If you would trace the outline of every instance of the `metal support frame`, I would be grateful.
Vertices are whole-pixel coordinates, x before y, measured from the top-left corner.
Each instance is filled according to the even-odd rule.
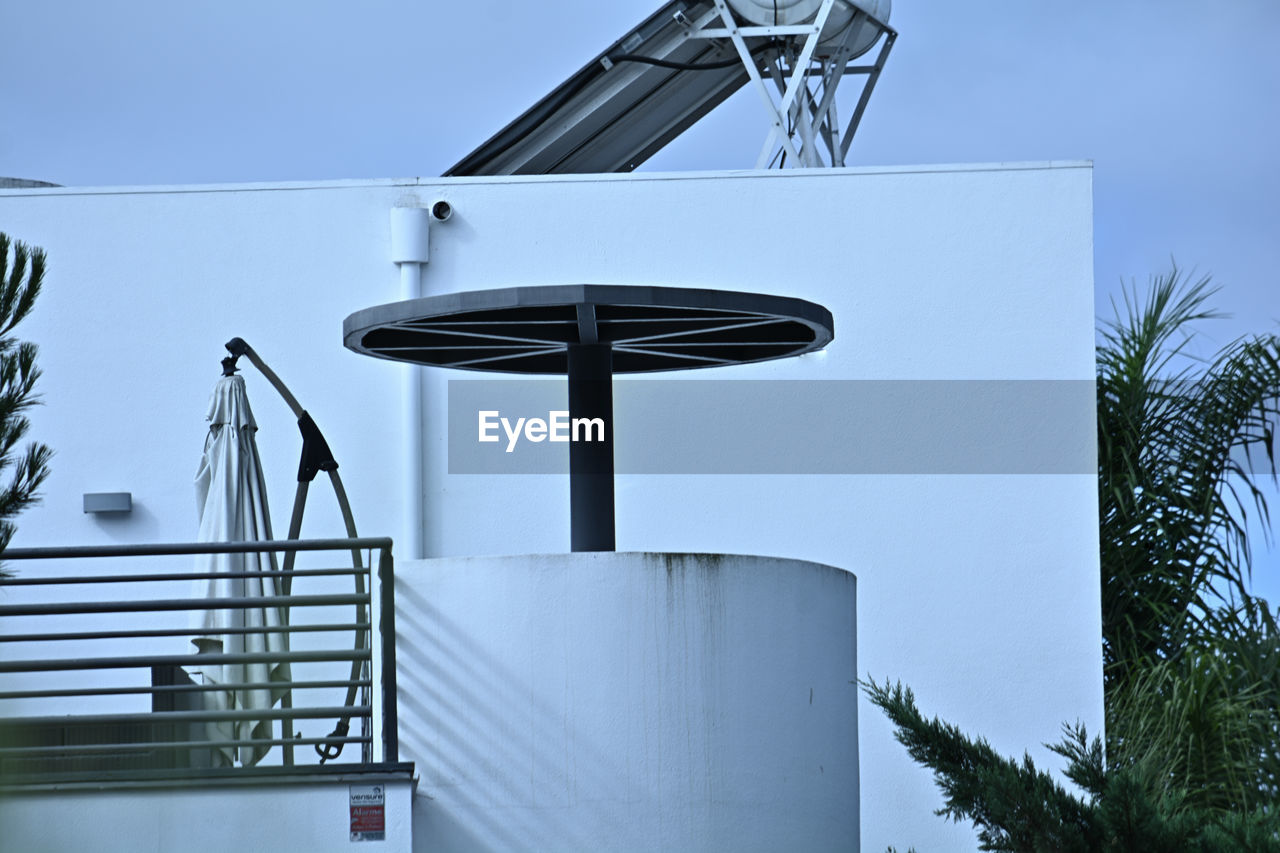
[[[778,26],[740,26],[725,0],[713,0],[721,26],[689,27],[688,38],[729,40],[733,45],[766,112],[769,129],[755,166],[759,170],[773,165],[814,168],[844,166],[850,145],[897,35],[893,29],[858,10],[839,41],[818,51],[821,36],[836,0],[824,0],[811,24]],[[863,77],[863,90],[844,130],[840,128],[835,96],[842,79],[849,74]],[[852,65],[853,38],[868,21],[880,27],[878,55],[872,65]],[[767,39],[777,43],[776,48],[754,54],[747,40]],[[775,86],[776,94],[766,83],[765,74]]]
[[[613,422],[612,401],[612,346],[606,343],[570,344],[567,355],[568,399],[570,423],[575,425],[581,419],[600,419],[603,423],[603,441],[574,441],[570,443],[571,547],[573,551],[615,551]]]

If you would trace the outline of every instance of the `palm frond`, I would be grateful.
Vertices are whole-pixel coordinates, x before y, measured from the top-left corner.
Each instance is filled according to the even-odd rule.
[[[1137,297],[1126,291],[1126,314],[1103,328],[1097,354],[1100,536],[1103,579],[1104,657],[1109,688],[1148,664],[1172,658],[1204,629],[1204,616],[1225,602],[1249,600],[1251,573],[1250,513],[1269,521],[1264,491],[1257,486],[1256,467],[1275,475],[1274,424],[1280,412],[1280,339],[1273,335],[1238,341],[1223,349],[1211,362],[1198,364],[1184,352],[1198,321],[1220,316],[1203,307],[1216,290],[1207,277],[1191,281],[1177,269],[1153,280],[1147,300],[1140,309]]]

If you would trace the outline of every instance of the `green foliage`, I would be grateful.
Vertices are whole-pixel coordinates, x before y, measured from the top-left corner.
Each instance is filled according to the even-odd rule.
[[[1109,689],[1156,662],[1177,656],[1190,636],[1206,634],[1206,616],[1226,602],[1248,602],[1251,558],[1247,525],[1251,509],[1268,522],[1267,506],[1250,467],[1265,461],[1275,476],[1273,424],[1280,413],[1280,340],[1274,334],[1237,341],[1222,350],[1207,366],[1185,355],[1194,322],[1219,316],[1204,308],[1215,291],[1206,277],[1192,283],[1175,268],[1169,275],[1155,278],[1142,308],[1134,293],[1126,292],[1126,314],[1104,327],[1097,355],[1100,532],[1103,586],[1103,641],[1105,674]]]
[[[910,689],[887,683],[862,682],[870,701],[882,709],[897,728],[896,736],[916,761],[933,769],[945,803],[937,813],[957,821],[972,821],[978,831],[979,849],[1007,853],[1092,853],[1099,850],[1121,853],[1280,853],[1280,814],[1262,809],[1216,814],[1193,808],[1180,790],[1161,789],[1157,773],[1146,765],[1120,769],[1105,767],[1101,740],[1089,740],[1083,726],[1068,728],[1063,742],[1049,747],[1069,761],[1064,773],[1085,792],[1084,798],[1071,793],[1024,755],[1021,762],[998,755],[984,739],[972,740],[953,725],[923,716]]]
[[[0,471],[11,469],[9,480],[0,489],[0,551],[7,547],[16,529],[12,518],[38,500],[37,491],[49,473],[48,463],[53,451],[41,443],[30,443],[21,449],[18,445],[26,437],[30,424],[24,413],[38,401],[33,389],[41,373],[36,365],[37,346],[15,340],[10,333],[30,313],[41,290],[45,269],[45,253],[0,233]]]
[[[936,813],[958,821],[970,819],[978,830],[982,850],[1024,850],[1087,851],[1092,829],[1088,805],[1066,793],[1050,775],[1037,770],[1029,755],[1020,763],[1000,756],[984,739],[970,740],[955,726],[935,719],[927,720],[918,710],[911,690],[900,685],[861,683],[872,703],[883,709],[897,728],[896,736],[914,760],[934,770],[935,780],[944,794],[944,807]]]
[[[1143,767],[1164,791],[1181,791],[1189,806],[1222,815],[1280,803],[1280,639],[1274,630],[1275,613],[1263,620],[1263,604],[1255,602],[1224,618],[1216,612],[1208,623],[1221,625],[1218,633],[1193,640],[1176,658],[1155,662],[1112,691],[1107,703],[1108,745],[1114,767]]]
[[[1276,475],[1274,426],[1280,415],[1280,337],[1271,334],[1235,341],[1206,363],[1183,356],[1195,323],[1217,316],[1203,307],[1215,291],[1205,278],[1191,283],[1176,271],[1153,280],[1145,307],[1126,294],[1127,315],[1105,328],[1097,351],[1100,531],[1108,751],[1112,768],[1131,768],[1153,781],[1158,792],[1178,793],[1189,806],[1222,816],[1277,802],[1280,771],[1276,737],[1280,729],[1280,649],[1276,614],[1250,594],[1251,545],[1248,528],[1250,512],[1266,525],[1270,515],[1254,469]]]
[[[1025,757],[1021,763],[997,755],[984,739],[969,740],[957,727],[921,716],[908,689],[870,683],[863,687],[898,727],[897,737],[916,761],[933,769],[946,802],[939,814],[975,823],[983,849],[1006,851],[1280,851],[1280,614],[1251,595],[1250,514],[1269,525],[1268,508],[1254,469],[1276,476],[1274,424],[1280,419],[1280,337],[1271,334],[1235,341],[1208,361],[1197,361],[1186,351],[1194,323],[1217,316],[1204,307],[1215,291],[1206,277],[1192,282],[1177,270],[1153,280],[1145,303],[1126,292],[1126,313],[1102,329],[1097,359],[1100,537],[1107,762],[1101,740],[1088,741],[1082,728],[1069,728],[1062,743],[1048,747],[1067,759],[1066,775],[1086,793],[1084,799],[1069,793]]]

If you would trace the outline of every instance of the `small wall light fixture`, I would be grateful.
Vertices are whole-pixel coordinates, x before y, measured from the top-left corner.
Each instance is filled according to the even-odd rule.
[[[132,511],[132,497],[130,492],[115,492],[111,493],[83,493],[83,513],[117,513],[126,514]]]

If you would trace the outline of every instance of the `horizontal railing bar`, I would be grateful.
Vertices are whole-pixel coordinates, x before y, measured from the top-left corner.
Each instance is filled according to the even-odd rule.
[[[307,781],[317,779],[370,784],[398,778],[406,780],[413,776],[413,764],[394,762],[328,762],[313,764],[159,768],[144,769],[46,770],[23,768],[0,778],[0,792],[40,790],[68,791],[74,788],[102,790],[106,786],[114,789],[133,788],[151,789],[206,788],[212,786],[260,786],[267,780]]]
[[[84,688],[62,688],[50,690],[28,690],[0,692],[0,700],[43,698],[56,698],[80,696],[137,695],[185,693],[278,688],[286,685],[281,683],[243,682],[228,682],[226,683],[106,687]],[[373,687],[370,679],[336,679],[330,680],[295,681],[286,682],[289,690],[336,688],[353,686],[360,687]],[[0,728],[4,719],[0,718]]]
[[[367,615],[345,622],[319,622],[330,614],[317,614],[295,626],[238,626],[206,634],[193,627],[180,627],[183,617],[146,617],[146,613],[221,613],[277,607],[283,614],[302,608],[357,606],[357,613],[372,611],[374,587],[380,589],[385,612],[389,591],[367,581],[369,592],[340,594],[185,597],[188,589],[127,587],[123,584],[277,578],[341,578],[371,579],[375,559],[380,565],[380,583],[390,578],[392,540],[387,537],[24,548],[7,549],[3,560],[37,560],[127,558],[115,565],[42,566],[0,585],[0,624],[23,633],[0,634],[0,676],[14,673],[0,699],[17,700],[3,707],[21,713],[73,710],[61,698],[126,696],[130,699],[103,702],[89,714],[0,718],[0,752],[4,760],[55,768],[75,756],[146,756],[186,750],[217,751],[235,747],[270,748],[357,744],[367,762],[374,738],[366,734],[294,737],[289,720],[359,719],[363,728],[378,714],[383,723],[384,755],[395,756],[395,693],[370,695],[378,680],[367,669],[375,659],[370,640],[377,629],[390,650],[395,642],[385,636],[393,623],[378,625]],[[336,639],[354,630],[357,648],[266,652],[197,653],[122,655],[124,651],[165,652],[164,645],[185,645],[185,638],[329,633],[330,639],[316,638],[326,646],[340,646]],[[198,670],[238,664],[299,665],[310,680],[269,682],[239,680],[226,683],[144,685],[145,676],[129,675],[148,668],[186,667],[199,682]],[[309,560],[315,568],[220,572],[178,558],[142,563],[139,558],[229,554],[290,554],[300,552],[330,552]],[[314,691],[305,698],[322,702],[286,707],[216,709],[197,698],[232,691]],[[221,740],[201,737],[204,724],[283,721],[278,737]],[[34,746],[6,727],[67,728],[67,739],[160,739],[150,742]],[[5,585],[49,589],[41,601],[3,601]],[[336,705],[341,690],[351,703],[360,687],[365,704]],[[171,644],[130,644],[132,640],[177,637]],[[28,684],[21,683],[22,673],[51,673]],[[87,646],[42,646],[64,640],[89,642]],[[339,568],[342,552],[352,555],[353,568]],[[98,679],[76,671],[118,671]],[[140,713],[149,705],[187,708]],[[93,646],[93,641],[112,641],[115,647]],[[37,659],[3,660],[16,655],[31,655]],[[388,662],[380,661],[383,678],[387,677]],[[113,624],[101,616],[118,613]],[[32,775],[14,766],[17,776]],[[132,600],[102,601],[113,596]]]
[[[0,661],[0,673],[34,672],[131,668],[158,666],[180,666],[201,667],[213,664],[248,663],[282,663],[371,660],[371,653],[368,649],[360,650],[341,650],[276,653],[223,653],[68,659],[57,660],[53,659],[14,661]],[[280,682],[277,687],[288,687],[288,682]]]
[[[95,744],[39,747],[18,747],[0,748],[0,756],[49,755],[68,753],[76,755],[108,752],[170,750],[197,748],[217,749],[236,746],[310,745],[336,743],[371,743],[371,738],[367,736],[348,736],[340,737],[277,739],[198,740],[113,744]]]
[[[69,640],[127,639],[184,636],[207,636],[200,633],[200,629],[184,628],[180,629],[158,629],[76,632],[71,633],[57,632],[37,634],[26,634],[0,635],[0,642],[43,642]],[[371,631],[371,624],[366,622],[324,623],[270,627],[247,627],[217,628],[217,635],[239,635],[341,631]]]
[[[102,725],[124,725],[135,723],[157,724],[191,722],[276,720],[283,719],[321,719],[339,717],[363,717],[371,714],[371,706],[363,705],[330,707],[320,706],[270,710],[266,709],[190,710],[127,714],[67,715],[7,718],[4,725],[30,726],[45,725],[91,726]]]
[[[179,572],[127,575],[75,576],[40,578],[21,577],[7,579],[0,582],[0,586],[62,585],[201,580],[212,579],[241,579],[271,577],[308,577],[366,575],[371,571],[368,567],[276,570],[221,572]]]
[[[6,549],[3,556],[5,560],[139,556],[172,556],[197,554],[310,551],[364,549],[389,550],[392,546],[392,539],[385,537],[359,537],[354,538],[296,540],[265,540],[218,543],[175,543],[144,545],[13,548]]]
[[[163,599],[113,602],[97,601],[45,604],[0,605],[0,616],[30,616],[177,611],[192,611],[250,609],[275,606],[280,607],[296,607],[359,604],[370,604],[370,593],[350,594],[230,597],[213,600],[197,599]]]

